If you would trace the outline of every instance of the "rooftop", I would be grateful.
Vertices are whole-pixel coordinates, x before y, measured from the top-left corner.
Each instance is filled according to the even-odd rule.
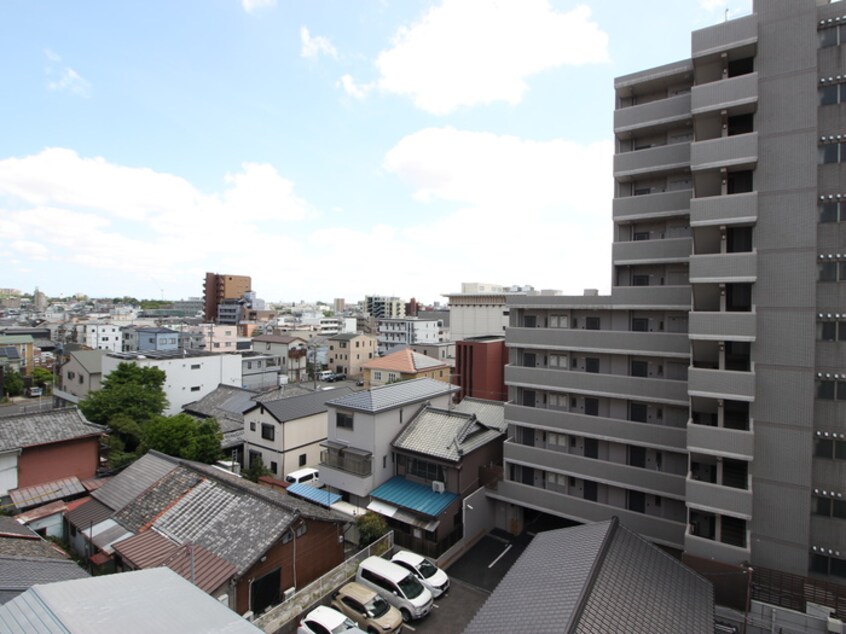
[[[371,492],[370,497],[432,517],[437,518],[458,496],[454,493],[449,492],[439,493],[434,492],[431,487],[407,480],[401,476],[395,476]]]
[[[17,345],[30,344],[34,343],[33,335],[0,335],[0,346],[13,345]]]
[[[356,410],[371,413],[376,413],[393,409],[406,405],[425,401],[435,397],[446,395],[460,391],[459,387],[429,378],[423,377],[375,387],[368,390],[362,390],[334,400],[328,401],[328,405],[340,408]]]
[[[306,417],[328,411],[327,401],[354,393],[350,387],[340,387],[330,390],[326,390],[259,403],[254,403],[251,409],[262,408],[268,411],[272,417],[281,423]]]
[[[370,336],[359,332],[355,333],[340,333],[327,338],[331,341],[350,341],[360,337],[366,337]]]
[[[252,341],[257,342],[289,344],[293,342],[297,342],[306,343],[306,340],[300,337],[284,335],[260,335],[252,338]]]
[[[408,348],[405,348],[384,356],[375,358],[363,364],[362,368],[374,370],[396,371],[406,374],[415,374],[424,371],[449,367],[446,363],[419,353],[415,352]]]
[[[147,350],[131,352],[109,352],[108,356],[128,361],[149,359],[152,360],[167,360],[183,358],[218,357],[228,353],[222,353],[202,350],[190,349],[181,349],[179,350]]]
[[[107,350],[77,350],[70,353],[71,358],[75,359],[89,374],[97,374],[102,373],[102,359],[107,354]]]
[[[0,418],[0,452],[34,446],[61,442],[81,438],[98,436],[106,432],[106,428],[89,422],[75,406],[69,408],[46,410],[42,412],[18,414]]]

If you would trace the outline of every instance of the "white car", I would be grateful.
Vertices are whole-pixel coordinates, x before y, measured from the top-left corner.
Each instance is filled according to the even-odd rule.
[[[399,551],[392,557],[391,561],[403,567],[413,573],[421,583],[425,587],[430,591],[434,598],[438,598],[444,594],[449,590],[450,582],[449,578],[445,572],[437,567],[432,561],[409,551]]]
[[[297,630],[297,634],[365,634],[362,630],[358,628],[354,622],[343,614],[334,609],[324,606],[318,606],[303,618]]]

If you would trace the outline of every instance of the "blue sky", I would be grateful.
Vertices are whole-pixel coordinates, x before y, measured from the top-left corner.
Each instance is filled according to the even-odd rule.
[[[668,0],[572,2],[561,0],[301,0],[193,0],[136,2],[0,1],[0,262],[0,286],[70,295],[184,298],[201,295],[204,271],[252,275],[254,291],[269,301],[358,300],[366,294],[389,294],[434,301],[468,281],[531,285],[573,293],[610,286],[613,77],[689,57],[690,31],[751,11],[751,0]]]

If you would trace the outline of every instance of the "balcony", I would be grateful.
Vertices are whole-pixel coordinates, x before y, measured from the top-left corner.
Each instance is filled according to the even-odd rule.
[[[597,459],[542,448],[527,446],[509,440],[504,443],[504,460],[520,463],[550,471],[555,471],[619,487],[639,490],[647,493],[684,500],[685,490],[685,476],[678,475]]]
[[[694,59],[705,55],[717,53],[742,46],[757,43],[757,16],[754,14],[721,23],[692,32],[692,55]]]
[[[685,450],[687,445],[686,433],[684,428],[622,420],[563,411],[517,405],[509,403],[505,407],[506,420],[510,423],[515,423],[555,430],[561,433],[570,433],[590,436],[612,441],[645,445],[668,450]]]
[[[688,451],[724,455],[743,460],[752,461],[754,457],[754,433],[750,431],[744,431],[706,425],[695,424],[690,421],[687,426],[687,445]]]
[[[665,173],[685,168],[690,165],[691,151],[691,142],[683,142],[646,149],[615,154],[614,159],[614,177],[618,179],[625,179],[644,174],[656,174]]]
[[[728,340],[752,342],[756,340],[756,333],[757,327],[756,323],[757,315],[753,312],[708,312],[694,311],[689,314],[689,338],[693,340],[706,340],[723,341]]]
[[[690,188],[677,191],[659,192],[645,195],[621,197],[613,199],[613,218],[616,223],[678,216],[688,214],[693,192]]]
[[[612,246],[612,258],[614,265],[631,265],[676,262],[686,262],[692,251],[692,238],[674,238],[651,240],[644,240],[621,242],[615,242]]]
[[[690,161],[690,171],[711,170],[730,167],[745,166],[753,166],[758,160],[758,132],[749,133],[693,142],[691,146]]]
[[[617,516],[624,526],[650,540],[675,548],[683,547],[685,524],[583,499],[512,481],[505,480],[499,482],[495,491],[488,491],[488,497],[553,514],[584,523],[608,520],[613,516]]]
[[[690,202],[690,221],[691,227],[697,227],[742,224],[749,224],[757,221],[758,211],[757,191],[739,194],[693,198]]]
[[[364,477],[372,475],[372,456],[368,457],[350,454],[344,452],[338,453],[327,451],[321,451],[320,456],[320,462],[321,466],[325,466],[349,473],[357,476]]]
[[[705,559],[710,559],[722,562],[736,565],[740,565],[751,560],[751,549],[745,548],[735,546],[692,534],[689,531],[684,534],[684,549],[685,553]]]
[[[755,282],[757,278],[757,254],[753,252],[708,254],[704,255],[694,255],[690,257],[689,276],[690,284],[703,283],[732,283]]]
[[[508,385],[521,385],[533,388],[545,388],[565,392],[573,392],[594,396],[656,402],[684,406],[689,404],[686,382],[654,378],[643,378],[620,375],[521,367],[508,365],[505,369],[505,380]]]
[[[758,73],[748,74],[699,85],[693,86],[691,90],[691,110],[694,115],[706,113],[758,102]]]
[[[755,400],[755,372],[747,372],[700,368],[689,367],[687,387],[690,396],[699,396],[711,398],[747,401],[751,402]]]
[[[689,358],[689,349],[688,336],[683,333],[656,333],[606,330],[521,328],[513,327],[508,330],[508,347],[530,347],[548,349],[569,349],[593,352],[603,352],[615,354],[659,355]]]
[[[638,105],[617,109],[614,113],[614,130],[615,134],[625,133],[647,127],[656,127],[689,119],[691,115],[691,94],[687,93]]]
[[[698,508],[708,509],[719,514],[727,513],[750,520],[752,512],[752,490],[739,489],[687,478],[686,483],[686,499],[687,503]]]
[[[618,309],[639,309],[647,306],[650,310],[689,310],[691,303],[691,297],[690,286],[612,286],[612,307]]]

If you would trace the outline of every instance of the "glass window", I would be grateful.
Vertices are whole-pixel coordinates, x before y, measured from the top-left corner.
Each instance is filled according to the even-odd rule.
[[[836,399],[842,401],[846,401],[846,381],[838,381],[836,384]]]
[[[831,504],[832,500],[828,498],[816,498],[815,510],[815,514],[830,517],[832,505]]]
[[[631,360],[631,376],[636,377],[648,377],[648,362],[636,360]]]
[[[834,400],[835,386],[834,381],[817,381],[817,398],[824,400]]]
[[[630,403],[630,420],[636,422],[647,422],[647,405],[644,403]]]
[[[827,28],[819,31],[819,39],[821,48],[836,46],[838,42],[838,35],[837,28]]]
[[[599,373],[600,369],[600,363],[599,358],[595,358],[587,357],[585,360],[585,371],[592,373]]]
[[[815,445],[815,456],[822,458],[832,458],[833,454],[833,441],[829,439],[817,439]]]
[[[837,262],[825,262],[818,265],[818,281],[825,282],[837,281]]]
[[[832,203],[824,203],[820,205],[820,223],[838,222],[838,203]]]
[[[271,440],[272,442],[275,438],[275,427],[271,424],[267,424],[263,423],[261,426],[261,435],[262,439]]]
[[[349,429],[353,429],[353,414],[344,412],[337,412],[336,417],[336,426],[339,428]]]
[[[846,519],[846,501],[840,500],[832,500],[832,517],[842,519]]]
[[[839,90],[838,91],[839,86],[835,85],[831,85],[823,87],[819,91],[819,105],[823,106],[836,104],[838,102]]]
[[[598,407],[599,401],[595,398],[584,398],[585,414],[589,415],[598,416]]]
[[[631,330],[634,332],[647,332],[648,328],[649,320],[646,318],[632,318],[631,323]]]
[[[823,322],[819,324],[819,329],[820,333],[819,337],[821,341],[835,341],[837,332],[837,322]]]
[[[585,321],[585,328],[592,330],[600,330],[600,317],[587,317]]]
[[[846,442],[842,441],[834,441],[834,458],[841,460],[846,460]]]
[[[838,341],[846,341],[846,322],[838,322]]]
[[[838,162],[838,144],[829,144],[820,146],[820,164],[830,164]]]

